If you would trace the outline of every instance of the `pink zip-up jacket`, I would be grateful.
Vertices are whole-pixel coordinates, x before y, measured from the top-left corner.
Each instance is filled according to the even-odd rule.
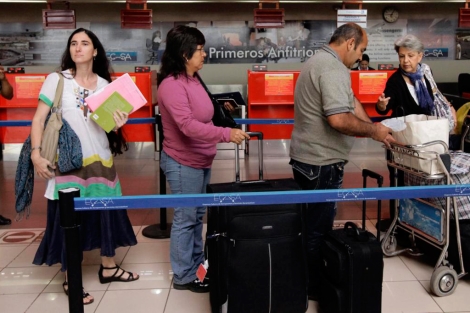
[[[163,145],[163,149],[168,155],[181,164],[195,168],[210,168],[217,151],[216,144],[220,142],[230,142],[230,128],[217,127],[213,125],[212,120],[214,111],[212,102],[204,88],[196,77],[188,77],[181,75],[177,78],[169,76],[162,81],[158,89],[158,105],[162,118],[164,138]]]

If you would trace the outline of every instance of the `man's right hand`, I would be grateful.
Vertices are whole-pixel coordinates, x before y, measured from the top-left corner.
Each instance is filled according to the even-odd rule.
[[[381,123],[376,123],[374,124],[376,128],[376,129],[374,133],[371,137],[372,139],[377,141],[382,142],[388,147],[390,147],[390,143],[392,143],[396,142],[396,141],[391,134],[392,130]]]

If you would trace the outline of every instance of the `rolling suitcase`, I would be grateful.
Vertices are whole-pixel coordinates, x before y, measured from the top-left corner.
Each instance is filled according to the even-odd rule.
[[[381,307],[383,270],[383,258],[381,244],[372,233],[359,229],[353,222],[347,222],[343,228],[330,231],[325,235],[321,251],[323,260],[321,273],[321,285],[319,297],[319,304],[324,313],[381,313]]]
[[[255,205],[241,205],[219,206],[208,207],[208,220],[206,244],[206,253],[209,265],[208,273],[210,278],[210,300],[213,313],[221,312],[223,304],[227,302],[227,313],[298,313],[304,313],[308,307],[307,290],[307,270],[302,237],[301,204]],[[218,197],[218,201],[238,201],[237,193],[248,192],[301,190],[293,179],[263,180],[262,147],[262,133],[248,133],[259,138],[260,180],[240,182],[238,148],[236,148],[236,182],[232,183],[210,184],[207,189],[208,193],[224,193],[228,196]]]

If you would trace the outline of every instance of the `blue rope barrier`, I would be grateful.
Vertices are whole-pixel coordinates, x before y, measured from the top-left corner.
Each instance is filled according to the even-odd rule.
[[[251,119],[234,118],[235,121],[239,124],[243,124],[250,125],[254,124],[259,125],[272,125],[293,124],[294,120],[292,119]]]
[[[418,186],[404,187],[363,188],[353,189],[321,190],[299,191],[264,192],[223,193],[205,194],[150,195],[138,196],[129,196],[98,198],[75,198],[74,202],[76,211],[126,209],[137,209],[163,207],[180,207],[215,206],[260,205],[301,203],[335,202],[354,201],[395,199],[441,197],[462,196],[470,196],[470,184],[462,185]]]
[[[29,120],[12,120],[10,121],[0,121],[0,127],[17,126],[31,126],[31,121]]]
[[[253,125],[290,125],[294,123],[294,119],[251,119],[233,118],[238,124]],[[10,121],[0,121],[0,127],[23,126],[31,126],[31,120],[12,120]],[[155,123],[155,118],[151,117],[149,118],[132,118],[128,120],[127,124],[150,124]],[[379,122],[384,119],[389,117],[374,117],[370,119],[374,122]]]
[[[127,123],[125,124],[155,124],[155,118],[153,117],[149,117],[151,118],[133,118],[129,119]]]

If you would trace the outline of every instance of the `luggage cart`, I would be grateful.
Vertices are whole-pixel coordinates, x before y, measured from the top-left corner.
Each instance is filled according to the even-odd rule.
[[[440,254],[435,266],[430,282],[431,291],[437,296],[446,296],[452,294],[457,287],[458,279],[464,276],[465,272],[462,255],[457,205],[454,197],[446,197],[445,206],[441,207],[421,199],[397,199],[394,218],[382,241],[382,248],[384,255],[391,257],[406,252],[411,254],[415,253],[415,243],[416,237],[442,251]],[[391,144],[391,148],[383,147],[391,152],[391,158],[387,161],[388,165],[394,168],[396,184],[399,170],[403,171],[406,175],[413,175],[426,182],[433,180],[444,180],[445,184],[453,184],[450,175],[450,157],[446,143],[442,141],[434,141],[420,145],[409,145]],[[455,222],[457,245],[461,272],[457,273],[448,260],[449,235],[449,226],[451,222]],[[397,250],[396,232],[399,228],[410,234],[412,247]],[[455,218],[451,219],[451,208]]]

